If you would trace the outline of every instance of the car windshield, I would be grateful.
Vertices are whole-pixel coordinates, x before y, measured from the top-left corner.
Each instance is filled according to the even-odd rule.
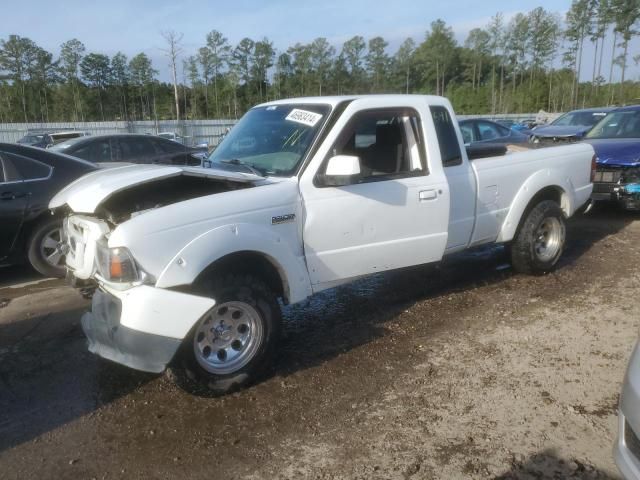
[[[600,112],[583,112],[577,111],[575,112],[570,112],[563,115],[551,123],[551,125],[558,126],[593,126],[607,114]]]
[[[48,149],[51,151],[56,151],[61,152],[65,150],[79,142],[86,139],[85,138],[81,137],[80,137],[76,138],[75,138],[67,140],[63,142],[58,143]]]
[[[45,135],[27,135],[17,141],[17,143],[30,145],[33,144],[37,143],[43,140],[44,136]]]
[[[594,139],[605,138],[640,138],[640,109],[636,110],[619,111],[610,113],[601,121],[587,134],[586,138]]]
[[[240,120],[208,158],[212,165],[227,168],[229,164],[244,166],[250,170],[254,170],[263,175],[291,176],[296,170],[326,119],[330,110],[330,106],[317,104],[287,104],[253,108]]]

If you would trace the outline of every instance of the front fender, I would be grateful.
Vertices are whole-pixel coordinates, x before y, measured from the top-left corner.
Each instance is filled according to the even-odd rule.
[[[547,168],[536,172],[529,177],[524,183],[514,198],[496,241],[499,242],[508,242],[512,240],[523,216],[532,199],[542,190],[550,187],[559,190],[561,201],[561,207],[567,217],[571,216],[574,212],[575,208],[574,187],[570,178],[557,169]]]
[[[212,263],[230,254],[245,251],[255,252],[264,255],[278,270],[284,281],[285,296],[290,303],[295,303],[308,297],[312,292],[309,277],[300,245],[291,245],[291,240],[271,229],[263,226],[245,223],[238,223],[218,227],[208,231],[195,238],[176,254],[159,275],[156,286],[162,288],[191,284]],[[291,228],[286,231],[295,238],[295,224],[291,224]],[[294,254],[299,251],[299,255]]]

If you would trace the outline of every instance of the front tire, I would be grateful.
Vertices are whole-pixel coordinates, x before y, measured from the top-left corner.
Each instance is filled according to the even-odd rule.
[[[539,275],[551,272],[556,265],[564,249],[566,240],[566,223],[564,214],[556,202],[550,200],[546,200],[539,203],[529,210],[511,245],[511,258],[514,269],[520,273]]]
[[[33,230],[28,242],[28,259],[33,268],[46,277],[64,277],[65,273],[64,256],[59,247],[61,241],[62,229],[62,223],[60,219],[49,219],[38,224]]]
[[[280,308],[275,295],[265,282],[251,275],[237,275],[229,274],[212,281],[206,290],[216,301],[215,307],[198,321],[184,341],[176,359],[170,367],[169,371],[175,382],[182,388],[192,393],[214,396],[226,394],[254,383],[261,377],[273,357],[280,332],[281,318]]]

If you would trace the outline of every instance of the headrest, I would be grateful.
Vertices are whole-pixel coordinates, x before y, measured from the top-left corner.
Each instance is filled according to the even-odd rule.
[[[376,126],[376,145],[397,145],[402,143],[402,137],[399,125],[382,124]]]

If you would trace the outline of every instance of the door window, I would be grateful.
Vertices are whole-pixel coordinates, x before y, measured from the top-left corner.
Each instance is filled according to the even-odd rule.
[[[474,129],[472,123],[463,123],[465,124],[460,124],[460,127],[463,138],[464,143],[467,144],[471,143],[475,141],[474,134]]]
[[[343,130],[331,149],[327,159],[337,155],[357,156],[360,160],[361,172],[358,183],[373,181],[389,178],[400,178],[409,176],[424,175],[426,171],[426,167],[419,115],[414,109],[382,109],[363,111],[355,114]]]
[[[500,138],[500,137],[504,136],[497,126],[487,122],[478,122],[478,129],[480,140],[485,141],[496,139]]]
[[[32,159],[21,156],[8,153],[4,153],[4,163],[4,174],[7,182],[12,181],[18,181],[22,180],[27,181],[45,179],[50,176],[52,168],[47,165]]]
[[[109,139],[102,139],[96,140],[87,143],[75,151],[73,155],[88,161],[95,162],[109,162],[114,160]]]
[[[154,147],[150,140],[145,138],[139,138],[133,139],[127,138],[119,139],[122,160],[131,160],[141,158],[148,158],[154,156],[156,152]]]

